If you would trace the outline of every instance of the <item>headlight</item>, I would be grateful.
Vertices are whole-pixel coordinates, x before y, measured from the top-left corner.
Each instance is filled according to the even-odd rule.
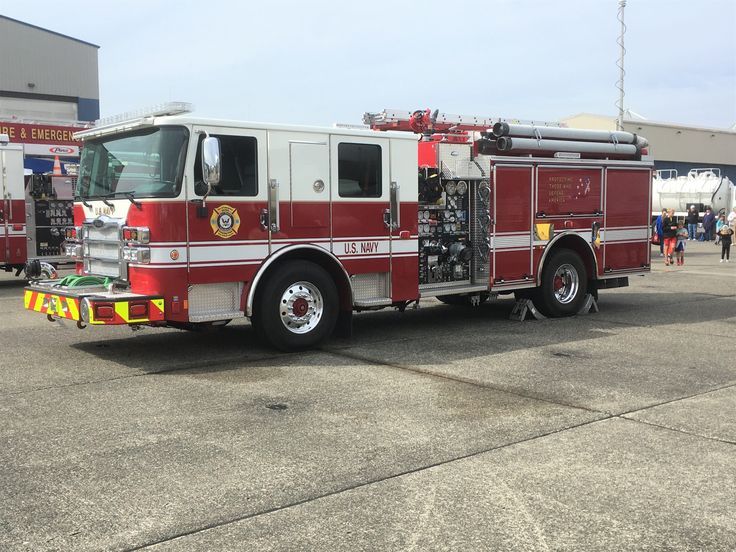
[[[124,260],[130,263],[142,264],[146,264],[150,263],[150,248],[146,247],[135,247],[127,246],[123,248],[123,260]]]
[[[78,260],[82,258],[82,245],[78,243],[72,242],[64,242],[63,246],[64,252],[66,256],[71,257]]]

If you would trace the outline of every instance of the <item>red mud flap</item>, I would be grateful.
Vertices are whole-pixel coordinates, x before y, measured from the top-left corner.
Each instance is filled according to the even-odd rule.
[[[137,297],[128,296],[117,298],[113,296],[99,297],[94,295],[83,297],[58,293],[49,293],[27,287],[24,292],[24,305],[26,309],[56,317],[72,320],[94,325],[119,325],[158,322],[164,320],[164,299],[141,296]]]

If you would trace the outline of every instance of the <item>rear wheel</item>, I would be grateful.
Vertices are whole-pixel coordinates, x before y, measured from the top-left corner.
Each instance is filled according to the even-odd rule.
[[[270,272],[259,293],[253,319],[256,330],[260,337],[279,349],[289,351],[304,349],[315,345],[326,339],[334,329],[338,314],[338,298],[337,289],[334,282],[328,273],[318,265],[307,261],[289,261]]]
[[[534,303],[543,314],[553,317],[569,316],[577,313],[582,306],[587,292],[587,284],[588,280],[585,268],[579,256],[573,251],[566,249],[560,249],[554,252],[543,268],[541,285],[536,291]]]

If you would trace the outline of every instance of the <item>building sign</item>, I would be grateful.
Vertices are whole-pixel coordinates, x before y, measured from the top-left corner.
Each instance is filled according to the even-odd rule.
[[[74,157],[78,157],[80,153],[80,149],[78,145],[50,144],[24,144],[24,152],[26,155],[45,156]]]
[[[83,127],[59,126],[28,124],[24,124],[0,121],[0,134],[8,134],[11,143],[32,144],[48,144],[62,146],[79,146],[79,141],[74,140],[73,134],[84,129]],[[63,155],[62,152],[57,155]]]

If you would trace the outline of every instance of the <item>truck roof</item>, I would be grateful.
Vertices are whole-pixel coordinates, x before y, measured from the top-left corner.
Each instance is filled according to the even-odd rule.
[[[146,116],[91,128],[75,133],[75,138],[83,140],[120,132],[132,131],[138,128],[149,126],[178,125],[184,125],[261,130],[271,130],[351,136],[382,137],[394,139],[415,141],[419,139],[418,135],[399,131],[377,131],[369,129],[355,129],[339,127],[296,125],[231,120],[211,118],[195,117],[188,113],[184,114],[159,116]]]

